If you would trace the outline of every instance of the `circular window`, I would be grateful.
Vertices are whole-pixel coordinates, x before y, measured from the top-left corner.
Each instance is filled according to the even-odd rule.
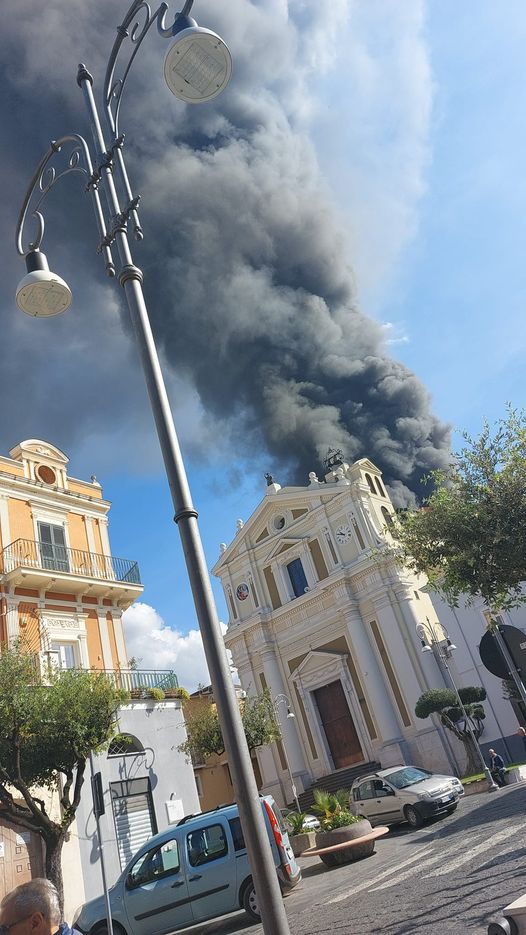
[[[283,529],[285,525],[285,517],[281,515],[277,515],[279,516],[274,517],[273,522],[274,529],[279,530]]]
[[[51,467],[44,465],[39,465],[36,470],[36,474],[41,481],[46,484],[51,485],[56,483],[56,476],[55,472]]]

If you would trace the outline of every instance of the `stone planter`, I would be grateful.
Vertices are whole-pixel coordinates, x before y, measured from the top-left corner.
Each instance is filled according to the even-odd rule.
[[[317,832],[315,836],[316,848],[322,849],[348,841],[354,841],[371,833],[372,827],[369,821],[364,818],[357,822],[347,826],[330,831]],[[373,839],[360,844],[355,844],[347,849],[343,848],[335,852],[318,855],[327,867],[337,866],[369,856],[373,853],[375,844]]]
[[[303,832],[299,834],[289,836],[292,849],[295,857],[299,857],[303,851],[315,846],[315,832]]]

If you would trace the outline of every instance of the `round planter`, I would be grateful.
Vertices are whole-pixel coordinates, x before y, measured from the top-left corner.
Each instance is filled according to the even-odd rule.
[[[321,849],[347,841],[354,841],[371,833],[373,828],[367,819],[363,819],[355,823],[335,830],[316,833],[316,847]],[[329,867],[333,867],[370,856],[374,851],[375,841],[371,840],[361,844],[355,844],[347,849],[343,848],[335,852],[320,855],[320,859]]]
[[[295,857],[299,857],[302,852],[315,845],[315,832],[304,832],[299,834],[289,836],[292,849]]]

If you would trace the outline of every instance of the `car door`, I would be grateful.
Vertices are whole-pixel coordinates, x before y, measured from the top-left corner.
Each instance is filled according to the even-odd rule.
[[[159,935],[177,930],[192,922],[192,913],[187,880],[182,866],[178,842],[175,835],[141,855],[131,867],[126,880],[124,891],[124,900],[131,935]]]
[[[354,810],[357,815],[362,815],[374,825],[377,815],[377,810],[376,801],[373,796],[373,781],[369,779],[362,782],[354,788],[352,793]]]
[[[379,778],[372,780],[374,802],[377,810],[376,814],[378,822],[382,821],[387,822],[399,820],[401,815],[400,803],[393,789]]]
[[[211,818],[209,823],[187,831],[185,838],[185,860],[187,864],[188,891],[192,909],[193,918],[195,922],[211,919],[239,908],[236,881],[236,861],[223,820]]]

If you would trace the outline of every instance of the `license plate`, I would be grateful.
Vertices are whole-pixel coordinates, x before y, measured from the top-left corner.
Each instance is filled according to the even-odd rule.
[[[445,803],[449,802],[453,800],[455,796],[454,793],[453,793],[446,796],[444,796],[439,800],[441,803]]]

